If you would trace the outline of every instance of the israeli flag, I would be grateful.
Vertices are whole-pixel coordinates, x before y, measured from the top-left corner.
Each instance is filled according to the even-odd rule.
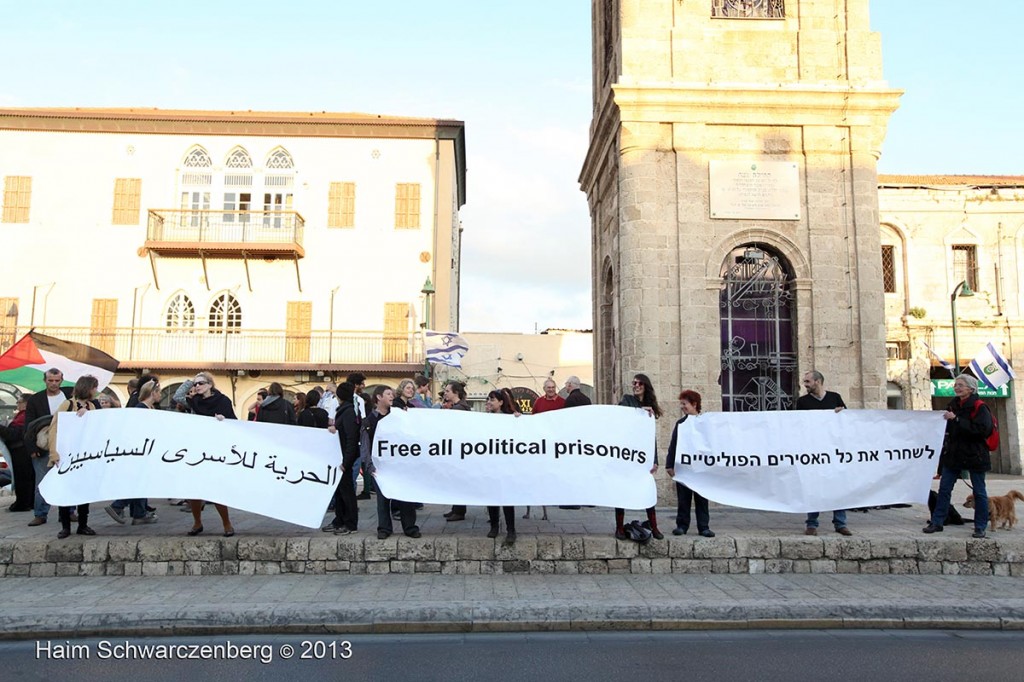
[[[925,342],[924,345],[930,354],[937,360],[939,364],[949,372],[952,378],[956,378],[956,373],[953,364],[949,362],[939,355]]]
[[[468,342],[456,332],[441,332],[426,330],[424,340],[424,348],[427,362],[434,364],[439,364],[462,369],[461,360],[468,351]]]
[[[999,352],[990,341],[970,364],[972,372],[978,379],[991,389],[997,389],[1015,378],[1015,374],[1009,363]]]

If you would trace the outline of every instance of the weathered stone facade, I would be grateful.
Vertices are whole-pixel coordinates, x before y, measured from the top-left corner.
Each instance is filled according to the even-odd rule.
[[[951,295],[961,281],[969,281],[973,296],[957,297],[956,308],[959,364],[965,368],[987,342],[992,342],[1011,363],[1024,355],[1024,177],[988,176],[882,176],[879,180],[880,225],[885,277],[885,310],[889,356],[887,376],[893,407],[928,410],[943,407],[950,398],[932,398],[932,379],[950,376],[927,351],[929,346],[946,361],[954,363]],[[1000,473],[1022,474],[1020,435],[1024,405],[1012,382],[1009,398],[985,398],[1000,422],[1000,447],[993,457],[993,470]]]
[[[828,387],[841,392],[851,407],[882,408],[886,378],[885,324],[879,234],[876,166],[888,119],[901,95],[882,81],[879,36],[869,30],[867,0],[840,2],[808,0],[786,2],[784,18],[767,20],[712,18],[711,3],[664,0],[594,0],[594,108],[590,147],[580,179],[592,210],[596,388],[599,402],[616,402],[634,372],[646,372],[664,392],[690,386],[703,394],[706,409],[721,410],[722,336],[720,300],[725,264],[736,248],[754,247],[778,258],[787,273],[793,311],[792,329],[795,377],[785,389],[797,391],[800,371],[817,367],[826,374]],[[710,167],[714,161],[790,162],[798,166],[799,216],[788,220],[712,218]],[[663,420],[661,436],[666,439],[671,420]]]

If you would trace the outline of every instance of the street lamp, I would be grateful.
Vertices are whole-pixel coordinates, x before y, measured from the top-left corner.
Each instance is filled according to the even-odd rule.
[[[424,341],[425,339],[425,331],[430,329],[431,298],[435,293],[435,289],[428,275],[420,292],[424,295],[424,302],[423,321],[420,326],[424,331]],[[429,377],[431,376],[429,363],[426,358],[426,353],[424,348],[424,376]]]
[[[957,297],[974,297],[974,292],[965,280],[959,283],[954,289],[950,297],[951,303],[951,310],[952,328],[954,352],[954,359],[955,375],[961,374],[959,358],[957,326],[956,301]]]
[[[436,291],[428,275],[420,292],[424,295],[424,313],[423,315],[424,321],[422,326],[426,329],[430,329],[431,298]]]

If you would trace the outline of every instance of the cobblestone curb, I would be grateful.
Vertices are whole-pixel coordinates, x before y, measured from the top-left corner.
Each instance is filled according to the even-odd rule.
[[[65,540],[0,540],[0,577],[106,576],[267,575],[287,573],[400,574],[425,573],[455,575],[504,574],[821,574],[1024,575],[1024,539],[996,537],[981,540],[946,537],[872,539],[868,538],[721,536],[715,538],[671,537],[644,546],[604,536],[521,536],[513,547],[504,547],[499,540],[473,537],[377,538],[358,535],[341,537],[163,538],[69,538]]]

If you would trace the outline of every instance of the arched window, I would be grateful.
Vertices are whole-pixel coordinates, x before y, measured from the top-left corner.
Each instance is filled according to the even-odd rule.
[[[228,154],[225,164],[223,203],[224,212],[223,217],[223,222],[228,224],[249,222],[252,200],[252,187],[253,183],[252,160],[248,152],[243,147],[236,147]]]
[[[294,163],[292,157],[285,149],[278,147],[269,154],[265,162],[266,172],[264,176],[264,226],[277,229],[294,227],[294,216],[290,213],[293,209]]]
[[[206,212],[210,207],[211,187],[213,183],[212,166],[212,161],[207,151],[199,146],[194,146],[186,155],[183,161],[180,177],[180,202],[181,214],[179,223],[181,227],[190,227],[197,228],[204,224],[208,219]]]
[[[189,151],[186,156],[182,165],[186,168],[208,168],[212,167],[212,161],[206,150],[201,147],[196,146]]]
[[[175,330],[190,329],[195,326],[195,309],[193,304],[189,297],[183,292],[178,292],[169,302],[166,311],[166,326],[168,330]]]
[[[209,312],[209,328],[211,333],[239,333],[241,327],[242,317],[241,307],[237,300],[231,293],[225,292],[217,296],[211,304]]]
[[[790,409],[796,387],[796,346],[794,336],[794,303],[791,287],[792,275],[788,264],[780,256],[755,245],[743,245],[731,251],[722,267],[722,286],[720,295],[722,411],[757,411]]]
[[[294,169],[294,163],[290,154],[284,148],[277,148],[268,155],[265,167],[272,170],[281,169],[289,170]]]
[[[236,147],[229,154],[225,162],[225,168],[232,169],[252,169],[252,160],[248,153],[244,148]]]

